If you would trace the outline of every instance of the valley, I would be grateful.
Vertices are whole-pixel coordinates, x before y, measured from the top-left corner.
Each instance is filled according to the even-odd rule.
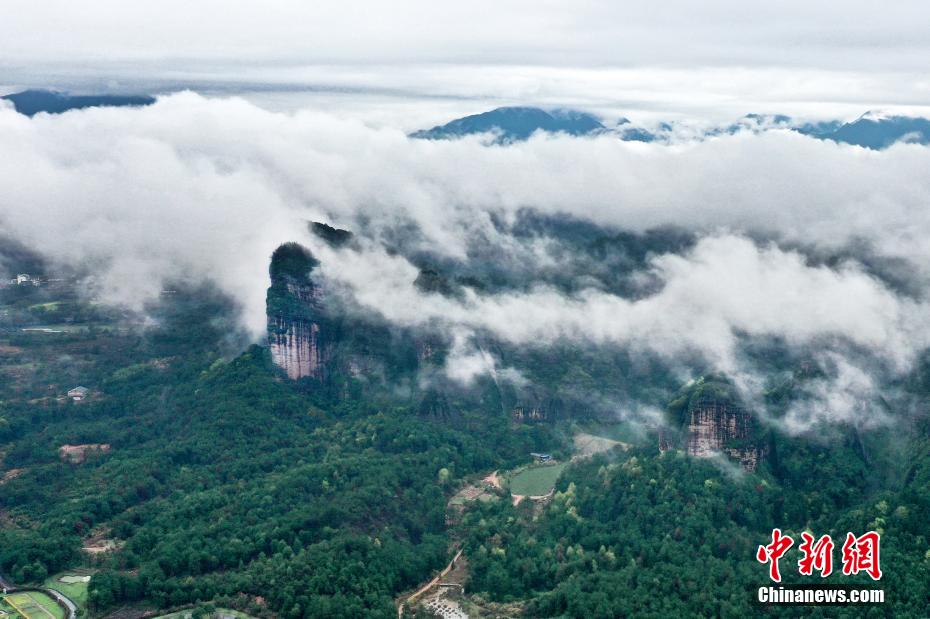
[[[755,581],[751,563],[733,573],[728,561],[752,550],[755,539],[779,520],[822,528],[883,523],[885,554],[908,571],[887,568],[889,582],[910,593],[896,602],[902,609],[921,606],[924,500],[925,438],[900,446],[913,456],[906,462],[896,459],[893,433],[849,431],[839,442],[819,445],[773,432],[742,408],[729,380],[710,374],[668,392],[667,423],[659,424],[634,417],[619,422],[559,387],[559,381],[599,376],[607,390],[624,388],[625,382],[609,382],[604,350],[564,356],[558,372],[539,352],[496,349],[529,376],[550,376],[529,388],[485,379],[467,388],[439,378],[399,399],[387,389],[439,364],[449,349],[441,334],[423,335],[341,316],[326,294],[307,293],[313,260],[293,246],[273,259],[268,302],[269,329],[279,353],[256,345],[237,351],[225,299],[205,289],[179,292],[153,306],[145,329],[119,313],[95,316],[75,297],[7,299],[2,347],[9,380],[2,391],[0,568],[18,583],[44,584],[70,596],[84,615],[139,619],[165,613],[240,613],[260,619],[301,614],[395,617],[433,612],[450,616],[584,615],[605,602],[608,615],[650,606],[657,613],[684,611],[707,585],[718,591],[717,613],[738,609],[742,603],[724,592]],[[639,583],[650,574],[665,577],[679,569],[677,594],[656,599]],[[60,313],[61,333],[21,331],[33,312],[48,312]],[[713,581],[699,580],[693,563],[677,560],[697,541]],[[66,395],[78,383],[88,388],[79,402]],[[596,589],[624,591],[606,603]],[[792,397],[788,386],[771,397]],[[278,328],[294,335],[275,341]]]

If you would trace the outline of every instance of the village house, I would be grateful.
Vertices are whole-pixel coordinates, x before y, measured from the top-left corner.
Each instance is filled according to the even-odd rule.
[[[68,391],[67,395],[75,401],[80,401],[86,398],[89,392],[88,388],[82,386],[78,386]]]

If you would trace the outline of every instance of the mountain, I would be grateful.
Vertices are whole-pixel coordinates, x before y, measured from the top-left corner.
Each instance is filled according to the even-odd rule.
[[[146,106],[155,102],[154,98],[150,96],[108,95],[75,95],[45,90],[27,90],[17,93],[6,95],[1,98],[12,102],[16,111],[30,117],[42,112],[53,114],[61,113],[74,109],[81,109],[92,107]]]
[[[272,361],[284,370],[291,379],[307,377],[322,379],[326,368],[325,363],[329,357],[328,330],[323,324],[322,292],[309,276],[318,263],[308,250],[295,243],[287,243],[279,247],[273,254],[270,267],[271,284],[267,294],[268,339]]]
[[[657,135],[643,128],[632,126],[631,122],[625,118],[621,118],[618,123],[614,131],[624,141],[653,142],[659,139]],[[669,128],[671,126],[663,124],[662,129]]]
[[[735,122],[723,127],[716,127],[706,132],[705,136],[732,135],[744,131],[748,131],[756,133],[774,129],[784,129],[815,137],[822,137],[835,131],[842,125],[842,121],[835,120],[807,122],[800,123],[789,116],[782,114],[767,114],[751,113],[744,116]]]
[[[425,130],[415,131],[410,137],[422,139],[450,139],[470,135],[485,133],[498,133],[495,143],[506,143],[525,140],[538,130],[553,133],[564,133],[575,136],[599,134],[607,130],[598,118],[590,114],[574,110],[561,109],[549,111],[532,107],[502,107],[490,111],[453,120],[448,123]]]
[[[882,149],[900,141],[922,144],[930,144],[930,120],[918,117],[894,116],[885,116],[869,112],[856,120],[838,127],[835,131],[817,136],[826,139],[842,143],[852,144],[873,149]]]
[[[765,452],[757,422],[748,410],[741,405],[733,385],[724,377],[703,377],[686,385],[668,407],[671,431],[661,430],[659,448],[664,452],[674,448],[684,448],[689,455],[700,458],[707,458],[721,452],[739,463],[745,470],[754,471],[764,457]],[[676,430],[678,435],[673,438],[670,434]]]
[[[411,133],[409,137],[423,139],[453,139],[469,135],[488,133],[496,134],[493,144],[506,144],[526,140],[537,131],[582,136],[612,134],[624,141],[655,142],[674,139],[674,127],[667,123],[660,124],[658,133],[633,125],[627,118],[620,118],[614,126],[607,126],[593,114],[569,109],[545,110],[533,107],[502,107],[484,113],[463,117],[432,128]],[[918,117],[892,116],[868,113],[848,124],[838,120],[812,121],[798,121],[787,115],[750,113],[731,124],[715,127],[698,134],[697,139],[748,132],[759,133],[776,129],[789,130],[817,139],[824,139],[876,149],[883,149],[899,141],[905,141],[923,144],[930,144],[930,120]]]
[[[904,141],[922,144],[930,144],[930,120],[918,117],[885,115],[869,112],[852,122],[847,123],[837,120],[806,122],[800,123],[788,116],[779,114],[748,114],[730,125],[714,128],[705,133],[706,137],[735,134],[744,131],[749,131],[757,133],[775,129],[788,129],[814,138],[830,140],[840,143],[857,145],[876,150],[886,148],[899,141]]]
[[[308,249],[289,242],[271,255],[267,347],[233,344],[238,305],[208,287],[184,287],[159,299],[137,331],[121,312],[105,312],[73,288],[0,287],[0,349],[4,379],[0,383],[0,574],[21,586],[51,586],[65,575],[91,574],[89,582],[74,583],[81,617],[102,618],[119,609],[188,609],[199,617],[307,618],[428,616],[439,596],[450,596],[474,617],[757,616],[756,592],[768,569],[754,558],[776,526],[797,540],[805,529],[841,540],[845,532],[881,531],[883,579],[879,586],[863,575],[801,576],[795,568],[798,549],[782,561],[785,584],[826,583],[894,591],[882,608],[888,616],[926,617],[930,590],[926,533],[930,510],[930,355],[925,354],[911,375],[884,390],[912,394],[914,407],[887,406],[894,424],[873,426],[835,421],[799,435],[783,431],[787,413],[819,388],[822,369],[770,339],[746,348],[767,376],[761,398],[742,398],[734,380],[684,358],[671,364],[646,352],[581,341],[516,344],[477,333],[474,346],[500,363],[466,387],[442,377],[446,361],[455,351],[455,336],[440,324],[393,325],[347,302]],[[505,265],[494,252],[470,251],[466,259],[443,258],[397,236],[391,249],[418,267],[415,284],[425,297],[516,290],[538,282],[571,293],[579,280],[632,297],[649,293],[623,276],[641,272],[655,254],[681,253],[696,242],[692,234],[670,230],[641,233],[605,229],[560,215],[524,214],[510,228],[519,239],[553,237],[577,259],[560,261],[556,272]],[[321,256],[324,242],[350,253],[363,233],[310,223]],[[81,402],[55,397],[77,383],[89,386],[93,395]],[[84,461],[62,461],[61,447],[85,449]],[[60,323],[73,331],[54,334],[22,328]],[[640,423],[626,417],[640,401],[650,409]],[[683,370],[700,377],[681,385]]]

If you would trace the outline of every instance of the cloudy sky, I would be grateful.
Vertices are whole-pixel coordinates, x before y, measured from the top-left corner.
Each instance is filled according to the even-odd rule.
[[[421,0],[313,2],[276,0],[248,3],[211,0],[140,3],[111,0],[4,1],[0,21],[0,85],[5,89],[46,84],[81,89],[171,89],[181,85],[252,93],[263,105],[294,108],[310,104],[379,123],[411,126],[481,109],[489,103],[571,104],[610,114],[728,118],[748,112],[784,112],[811,117],[855,117],[868,109],[927,105],[930,94],[928,77],[930,4],[916,0],[885,3],[788,1],[751,4],[734,0],[647,2],[540,2],[486,1],[456,3]],[[270,86],[305,93],[303,98],[267,94]]]

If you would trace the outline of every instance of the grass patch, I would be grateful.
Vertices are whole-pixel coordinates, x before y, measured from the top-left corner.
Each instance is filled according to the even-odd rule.
[[[544,465],[527,468],[513,476],[510,480],[510,490],[512,494],[518,495],[537,496],[544,495],[553,489],[556,481],[563,470],[567,466],[566,462],[557,464]]]
[[[80,608],[86,608],[87,598],[88,582],[80,580],[90,576],[91,571],[72,570],[71,571],[63,572],[47,579],[43,586],[60,592],[70,599]]]

